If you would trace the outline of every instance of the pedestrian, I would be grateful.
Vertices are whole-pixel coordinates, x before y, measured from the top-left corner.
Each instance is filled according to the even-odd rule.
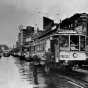
[[[38,67],[34,66],[33,71],[34,83],[37,84],[38,84],[38,79],[37,68]]]
[[[38,76],[37,71],[38,61],[38,57],[39,56],[35,55],[33,57],[33,70],[34,82],[36,84],[38,84]]]

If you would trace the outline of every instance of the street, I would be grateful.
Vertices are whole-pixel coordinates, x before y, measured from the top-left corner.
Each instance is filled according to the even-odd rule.
[[[88,7],[88,0],[36,0],[0,0],[0,53],[0,88],[88,88]]]
[[[0,60],[0,88],[88,88],[88,86],[84,83],[83,79],[84,80],[88,82],[88,73],[77,71],[67,71],[63,69],[62,70],[60,69],[52,71],[49,73],[48,74],[44,73],[43,69],[41,68],[37,68],[37,75],[34,76],[33,72],[34,70],[32,69],[34,69],[32,65],[31,64],[31,63],[23,61],[24,60],[20,61],[19,58],[14,57],[10,56],[11,57],[2,57]]]
[[[10,58],[6,57],[5,59],[3,56],[0,60],[0,88],[33,88],[32,85],[29,85],[28,87],[28,83],[24,80],[22,80],[20,74],[19,75],[19,70],[16,65],[15,62],[15,61],[11,56]]]

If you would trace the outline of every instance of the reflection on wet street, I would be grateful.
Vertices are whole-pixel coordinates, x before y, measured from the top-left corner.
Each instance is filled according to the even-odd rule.
[[[45,79],[47,78],[47,81],[49,81],[47,75],[45,75],[45,74],[42,70],[38,69],[37,71],[37,75],[36,76],[34,72],[33,74],[33,65],[29,65],[31,64],[29,62],[21,61],[20,62],[19,58],[9,57],[2,57],[0,60],[0,88],[50,88],[45,84],[47,84]],[[54,86],[53,88],[55,88]]]
[[[48,74],[47,74],[44,72],[42,66],[41,68],[39,67],[37,68],[36,66],[34,70],[34,66],[31,63],[27,62],[24,61],[19,59],[20,58],[8,57],[2,57],[0,60],[0,88],[78,88],[80,87],[71,83],[73,82],[69,81],[63,77],[63,75],[67,73],[69,74],[69,72],[65,72],[64,70],[64,73],[61,77],[61,75],[63,72],[60,71],[62,70],[58,70],[59,72],[52,71]],[[70,76],[72,74],[71,72]],[[75,73],[74,76],[76,76]]]
[[[12,57],[7,58],[9,57],[4,57],[6,58],[2,57],[0,60],[0,88],[33,88],[32,85],[27,85],[29,84],[24,81],[26,80],[22,80],[20,75],[18,71],[19,70],[15,64],[14,65],[15,61]]]
[[[69,81],[63,77],[63,75],[67,74],[65,75],[67,76],[68,75],[69,78],[71,74],[74,78],[78,78],[80,75],[81,78],[85,78],[81,76],[84,74],[83,73],[70,71],[71,72],[64,70],[64,72],[62,68],[62,70],[60,69],[61,70],[58,69],[59,72],[55,72],[54,70],[54,72],[52,71],[48,74],[44,73],[43,68],[38,67],[38,69],[36,66],[37,72],[37,74],[32,64],[28,62],[22,61],[21,59],[21,61],[18,59],[16,59],[16,64],[19,69],[19,73],[21,74],[22,79],[25,79],[28,83],[29,85],[33,85],[33,88],[81,88],[80,85],[75,84],[70,81]],[[82,88],[84,88],[83,86]],[[61,75],[62,74],[62,77]],[[87,76],[88,78],[88,75]]]
[[[39,69],[37,69],[37,74],[35,74],[33,64],[32,66],[29,62],[21,61],[18,59],[16,59],[16,64],[19,69],[19,72],[23,80],[24,79],[28,82],[29,86],[30,84],[33,85],[33,88],[35,87],[38,88],[46,88],[44,76],[43,71]]]

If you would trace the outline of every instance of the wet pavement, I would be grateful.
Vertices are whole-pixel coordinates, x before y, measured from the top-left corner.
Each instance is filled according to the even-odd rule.
[[[85,88],[83,87],[82,86],[72,82],[72,81],[65,78],[62,76],[67,76],[72,78],[72,77],[84,79],[88,81],[88,74],[86,74],[79,72],[71,72],[63,70],[61,72],[61,69],[57,71],[56,70],[49,72],[51,73],[46,74],[43,70],[43,68],[39,68],[38,66],[37,71],[37,75],[35,75],[33,64],[32,66],[31,63],[23,61],[22,59],[21,62],[19,58],[11,57],[2,57],[0,60],[0,88]]]
[[[5,59],[3,56],[0,60],[0,88],[32,88],[30,87],[26,87],[28,86],[26,82],[22,80],[21,79],[19,72],[18,74],[18,69],[16,65],[14,63],[14,59],[12,57],[8,58],[6,57]],[[31,85],[30,84],[30,86],[31,86]]]

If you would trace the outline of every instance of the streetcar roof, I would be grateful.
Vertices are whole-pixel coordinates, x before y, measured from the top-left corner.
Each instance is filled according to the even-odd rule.
[[[60,32],[56,33],[50,36],[54,36],[63,35],[78,35],[87,36],[85,34],[73,32]]]

